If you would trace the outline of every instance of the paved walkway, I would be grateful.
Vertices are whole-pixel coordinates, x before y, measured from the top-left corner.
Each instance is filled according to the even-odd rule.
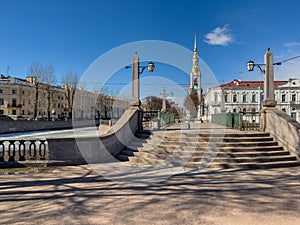
[[[236,224],[240,225],[253,224],[285,224],[294,225],[299,224],[300,206],[300,167],[265,170],[250,170],[209,172],[203,173],[197,172],[172,176],[162,182],[146,186],[138,186],[132,183],[121,183],[114,181],[110,181],[92,170],[89,165],[68,167],[48,168],[34,173],[13,175],[0,175],[0,224],[119,224],[217,224],[227,225]]]
[[[120,163],[112,163],[99,167],[92,167],[88,165],[67,167],[46,168],[13,175],[0,175],[0,224],[57,224],[61,225],[68,224],[188,224],[230,225],[235,224],[241,225],[254,224],[280,224],[298,225],[300,212],[300,167],[271,169],[267,170],[195,171],[189,171],[176,168],[161,168],[157,171],[149,169],[137,168],[131,170]],[[200,128],[209,131],[211,125],[191,123],[191,130]],[[168,129],[186,129],[174,125]],[[223,130],[221,126],[215,128],[214,133]],[[101,169],[101,173],[97,172],[92,168]],[[170,176],[175,171],[181,174]],[[231,132],[230,128],[225,132]],[[107,179],[113,177],[113,180]]]

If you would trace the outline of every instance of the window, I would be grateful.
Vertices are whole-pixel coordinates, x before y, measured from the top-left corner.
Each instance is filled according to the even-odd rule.
[[[16,107],[17,105],[17,101],[14,97],[12,100],[12,107]],[[13,115],[14,115],[14,114],[13,113]]]
[[[261,96],[260,100],[263,101],[264,99],[264,94],[261,94]]]
[[[292,118],[295,119],[296,119],[296,112],[292,112],[291,115]]]
[[[247,95],[245,94],[243,94],[243,103],[247,102]]]
[[[237,94],[234,94],[233,97],[233,102],[237,102]]]
[[[194,86],[198,87],[196,86],[198,86],[198,82],[197,78],[194,78]]]
[[[217,102],[218,100],[218,96],[216,92],[214,95],[214,101]]]
[[[282,95],[281,101],[284,102],[286,101],[286,96],[287,95],[283,94]]]
[[[224,96],[224,100],[227,104],[228,100],[228,94],[226,92]]]
[[[295,102],[296,100],[296,94],[292,94],[292,101]]]
[[[17,94],[17,90],[13,89],[12,92],[12,94]]]
[[[12,115],[16,115],[16,113],[17,115],[16,110],[12,110]]]
[[[254,94],[256,93],[252,94],[252,102],[256,102],[256,94]]]
[[[0,93],[4,93],[4,89],[2,88],[0,88]]]
[[[4,105],[4,99],[0,98],[0,105]]]
[[[0,110],[0,115],[3,115],[4,114],[4,110]]]

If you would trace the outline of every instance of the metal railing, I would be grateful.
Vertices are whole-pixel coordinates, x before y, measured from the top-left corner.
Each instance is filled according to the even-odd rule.
[[[36,160],[44,160],[48,158],[48,144],[46,140],[0,140],[0,163],[3,162],[13,162],[17,161]]]
[[[175,115],[173,113],[165,112],[159,112],[158,114],[158,118],[160,121],[160,127],[163,127],[170,124],[175,122]]]
[[[256,112],[239,112],[237,113],[225,113],[213,114],[211,117],[211,122],[235,129],[244,130],[259,130],[260,113]]]
[[[155,111],[144,111],[143,114],[143,129],[151,129],[155,128],[159,129],[168,125],[175,122],[175,114],[167,112]]]

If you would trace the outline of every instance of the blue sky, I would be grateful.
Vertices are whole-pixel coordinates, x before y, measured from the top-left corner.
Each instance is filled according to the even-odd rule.
[[[219,83],[229,82],[236,78],[243,80],[261,80],[262,76],[258,69],[251,73],[246,71],[245,65],[248,60],[253,60],[258,63],[262,63],[264,54],[269,46],[274,54],[274,61],[280,61],[300,54],[300,2],[296,0],[279,1],[275,0],[269,1],[255,0],[251,1],[231,0],[224,1],[220,0],[199,1],[195,0],[154,0],[150,1],[134,0],[97,0],[0,0],[0,73],[6,75],[8,66],[10,66],[9,75],[25,78],[32,62],[37,61],[43,64],[52,64],[55,69],[57,80],[68,71],[72,71],[82,76],[91,63],[106,52],[119,46],[131,42],[145,40],[159,40],[172,42],[193,50],[193,39],[196,32],[198,40],[198,53],[214,73]],[[294,60],[285,63],[275,70],[275,80],[285,80],[291,77],[300,78],[300,60]],[[165,67],[159,72],[163,77],[162,70],[167,76],[168,71]],[[188,83],[188,79],[178,81],[178,83]],[[155,67],[157,73],[160,67]],[[173,69],[168,73],[174,73]]]

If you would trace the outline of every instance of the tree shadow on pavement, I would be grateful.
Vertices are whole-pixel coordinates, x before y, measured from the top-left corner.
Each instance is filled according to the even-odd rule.
[[[267,213],[290,214],[300,215],[300,172],[299,167],[281,169],[221,171],[203,172],[175,175],[167,180],[148,186],[139,186],[128,183],[120,183],[108,180],[91,170],[90,166],[78,166],[76,167],[62,167],[34,174],[1,176],[0,191],[0,220],[1,224],[91,224],[134,224],[147,223],[155,224],[165,220],[177,224],[197,224],[208,215],[221,214],[228,215],[237,210],[249,213],[256,213],[263,214]]]

